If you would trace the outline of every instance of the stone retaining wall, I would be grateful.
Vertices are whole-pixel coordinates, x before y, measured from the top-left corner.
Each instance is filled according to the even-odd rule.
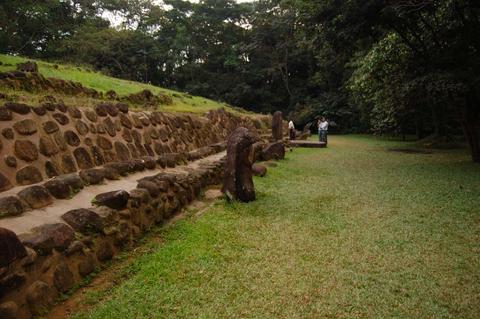
[[[103,93],[90,88],[84,87],[81,83],[77,82],[53,78],[47,78],[36,72],[15,70],[17,71],[6,72],[0,73],[0,86],[9,88],[15,90],[23,90],[29,92],[54,92],[69,95],[81,95],[93,98],[103,98]]]
[[[171,217],[174,213],[197,197],[203,188],[211,184],[217,184],[221,181],[224,162],[220,160],[200,162],[196,167],[186,168],[181,172],[164,172],[143,178],[138,183],[137,187],[129,192],[119,190],[97,195],[94,201],[97,206],[67,211],[62,217],[63,222],[43,225],[34,229],[29,233],[20,236],[20,240],[13,232],[0,228],[0,319],[22,319],[45,314],[57,298],[71,289],[83,279],[91,274],[102,264],[112,259],[119,250],[130,247],[135,239],[155,224],[160,224]]]
[[[209,112],[206,116],[197,116],[185,114],[172,114],[157,112],[131,112],[124,103],[105,103],[97,105],[95,109],[70,106],[58,103],[48,103],[35,107],[17,103],[8,102],[0,108],[0,192],[7,191],[13,187],[37,184],[47,179],[79,172],[85,184],[98,184],[103,178],[117,179],[127,171],[139,165],[153,165],[157,162],[164,167],[170,161],[177,161],[197,159],[216,151],[209,146],[223,141],[232,130],[239,126],[248,127],[255,132],[267,127],[268,117],[255,118],[235,115],[221,109]],[[7,216],[21,214],[25,209],[36,208],[50,204],[48,193],[44,195],[44,202],[31,203],[28,198],[33,189],[18,193],[21,202],[15,196],[5,199],[0,195],[0,218]],[[75,190],[59,192],[58,177],[55,182],[50,181],[43,184],[54,198],[68,198]],[[40,190],[37,186],[34,190]]]
[[[243,126],[260,135],[269,127],[270,117],[239,116],[220,109],[201,116],[152,112],[131,112],[125,104],[99,104],[95,109],[68,106],[58,103],[47,103],[36,107],[8,102],[0,108],[0,215],[6,225],[10,219],[31,217],[26,211],[44,212],[44,206],[55,207],[56,199],[68,199],[87,186],[118,179],[135,172],[144,172],[135,189],[127,191],[120,189],[98,194],[81,208],[62,212],[61,219],[51,225],[43,221],[27,233],[19,234],[0,227],[0,318],[31,318],[45,313],[57,298],[71,289],[119,251],[132,245],[133,240],[154,225],[162,223],[199,195],[204,186],[220,183],[223,173],[223,159],[215,154],[225,150],[225,139],[236,127]]]

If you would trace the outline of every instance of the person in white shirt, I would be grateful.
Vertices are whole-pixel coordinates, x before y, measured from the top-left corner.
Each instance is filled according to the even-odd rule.
[[[288,124],[289,132],[290,141],[291,140],[295,140],[296,136],[296,132],[294,124],[292,120],[290,120]]]
[[[318,141],[327,143],[328,137],[328,130],[329,124],[325,117],[323,117],[319,120],[318,125],[319,139],[320,140]]]

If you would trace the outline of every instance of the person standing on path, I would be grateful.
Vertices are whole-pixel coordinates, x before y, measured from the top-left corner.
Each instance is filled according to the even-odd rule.
[[[295,140],[296,136],[296,133],[294,124],[292,120],[290,120],[288,124],[289,132],[289,133],[290,140]]]

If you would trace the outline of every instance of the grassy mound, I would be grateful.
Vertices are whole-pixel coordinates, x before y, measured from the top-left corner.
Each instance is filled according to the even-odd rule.
[[[28,61],[35,61],[39,67],[39,71],[43,76],[78,82],[84,86],[105,93],[110,90],[114,90],[118,95],[123,96],[134,94],[146,89],[150,90],[153,94],[163,94],[171,97],[174,102],[169,105],[162,105],[159,110],[173,112],[182,112],[203,113],[213,109],[217,109],[222,107],[236,111],[231,106],[208,99],[150,85],[137,82],[124,80],[107,76],[101,73],[77,66],[48,63],[43,61],[28,59],[22,57],[5,55],[0,54],[0,72],[12,71],[16,69],[16,64]],[[24,95],[27,100],[35,98],[31,94],[22,92],[21,95]],[[73,99],[70,103],[80,102],[87,106],[89,101],[80,101]],[[0,87],[0,92],[6,91]]]

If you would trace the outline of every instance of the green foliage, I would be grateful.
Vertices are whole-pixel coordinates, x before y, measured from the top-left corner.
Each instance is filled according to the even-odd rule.
[[[369,117],[372,131],[379,134],[396,132],[398,128],[400,128],[404,121],[409,120],[408,103],[410,90],[405,87],[409,75],[407,67],[410,54],[408,50],[402,43],[396,34],[391,33],[372,47],[372,48],[367,54],[356,59],[351,65],[355,69],[348,83],[348,88],[352,93],[352,98],[361,110],[365,117]]]
[[[165,0],[166,7],[149,0],[13,1],[0,5],[0,51],[54,59],[89,65],[110,75],[171,88],[245,107],[256,112],[283,111],[302,125],[313,120],[316,115],[324,114],[337,124],[340,131],[371,131],[376,133],[415,134],[420,138],[430,134],[443,138],[463,132],[470,145],[474,159],[480,162],[480,75],[480,7],[472,0],[419,1],[350,0],[328,1],[296,0],[260,0],[249,3],[238,3],[232,0],[203,0],[195,3],[182,0]],[[109,13],[122,22],[117,28],[112,28],[101,13]]]

